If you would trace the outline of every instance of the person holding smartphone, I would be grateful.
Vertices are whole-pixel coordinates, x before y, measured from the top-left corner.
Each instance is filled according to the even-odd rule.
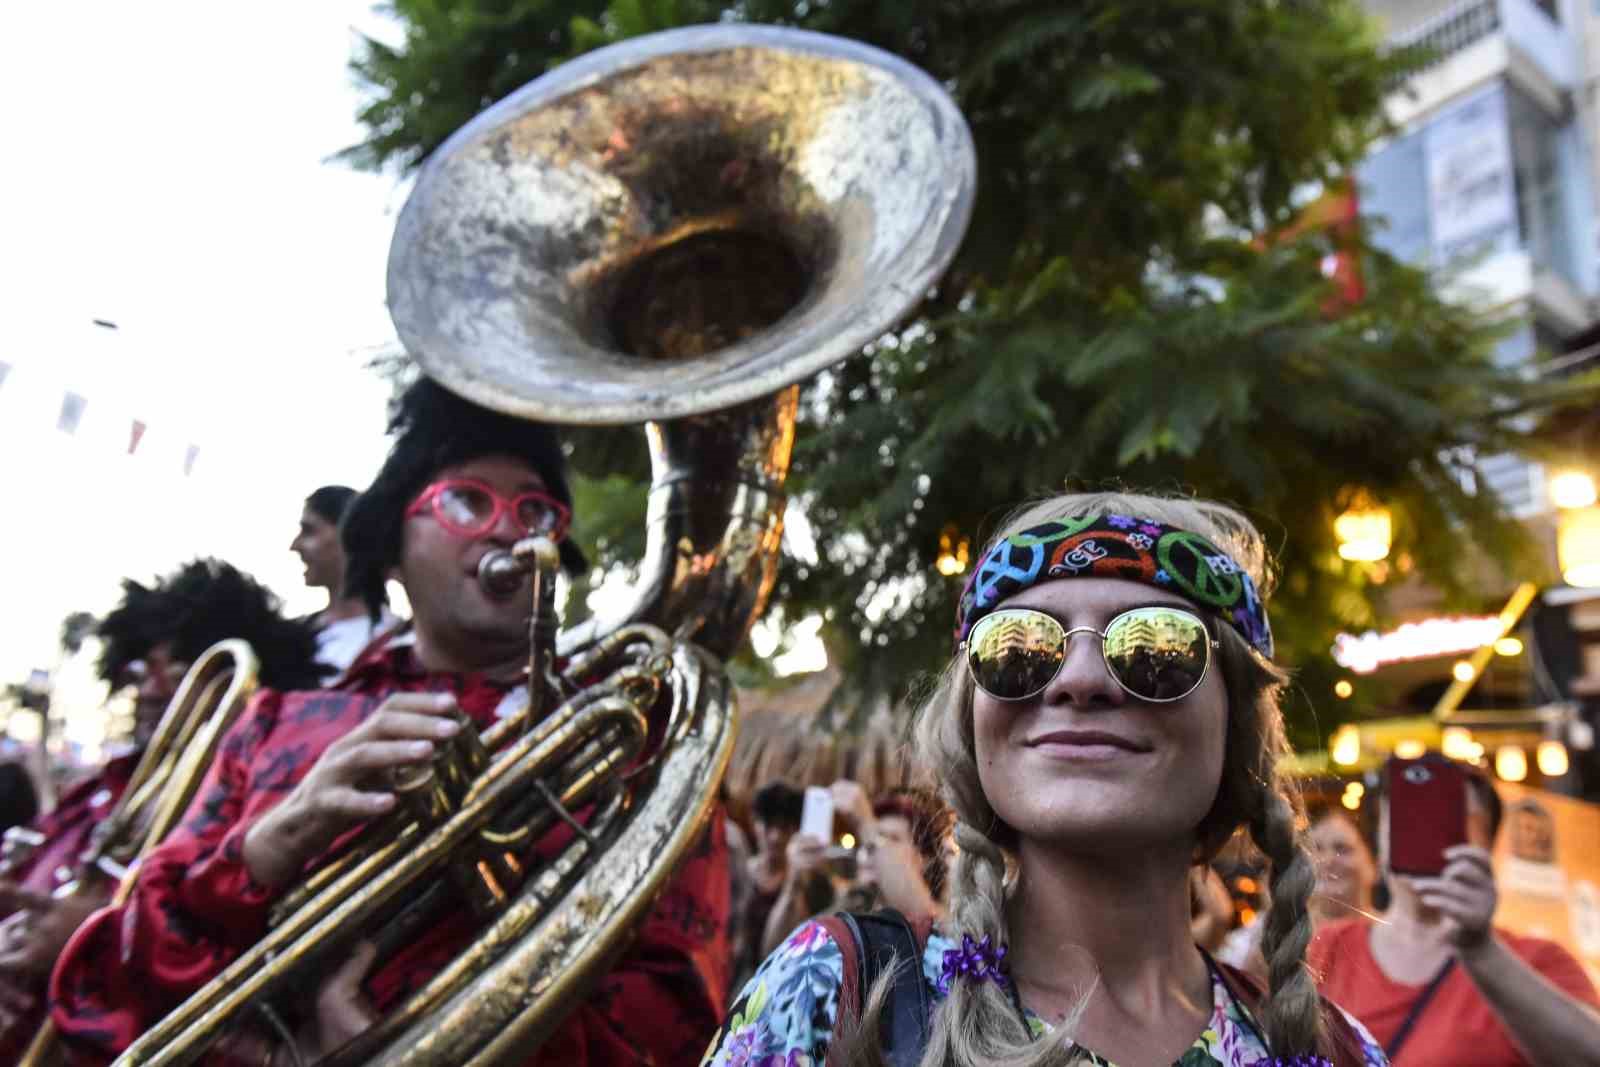
[[[1491,781],[1478,769],[1431,755],[1418,760],[1391,760],[1385,769],[1385,793],[1380,814],[1379,852],[1392,900],[1388,909],[1373,922],[1361,916],[1321,926],[1308,956],[1322,979],[1322,991],[1352,1012],[1383,1043],[1394,1067],[1471,1063],[1475,1067],[1581,1067],[1600,1063],[1600,1000],[1582,965],[1557,943],[1518,935],[1492,926],[1498,896],[1490,854],[1504,809]]]

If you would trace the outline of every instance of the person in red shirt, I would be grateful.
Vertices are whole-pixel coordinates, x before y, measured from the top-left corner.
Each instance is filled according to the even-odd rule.
[[[482,729],[526,701],[523,679],[528,652],[526,591],[502,598],[485,591],[475,577],[480,559],[536,531],[560,537],[570,501],[559,444],[551,428],[485,411],[424,379],[405,395],[392,427],[399,435],[382,471],[345,517],[341,533],[349,559],[348,584],[374,604],[390,574],[399,577],[411,603],[414,621],[366,651],[333,688],[306,692],[262,692],[227,739],[179,828],[146,859],[137,887],[123,907],[101,911],[73,941],[51,978],[52,1015],[84,1062],[105,1062],[264,935],[271,905],[363,823],[396,807],[389,771],[430,760],[435,745],[456,733],[457,711]],[[537,1054],[535,1063],[573,1065],[674,1064],[692,1062],[718,1024],[727,983],[728,870],[719,814],[672,881],[621,961]],[[434,974],[472,938],[478,925],[462,906],[382,961],[365,945],[334,970],[296,1022],[301,1054],[310,1060],[343,1044]],[[536,846],[546,854],[564,845],[571,831],[563,825]],[[562,539],[562,559],[570,570],[584,567],[581,551]],[[233,1062],[224,1049],[212,1061]]]
[[[1387,869],[1387,803],[1381,813],[1380,857],[1392,895],[1390,907],[1376,922],[1355,917],[1319,927],[1307,960],[1321,979],[1321,991],[1361,1021],[1384,1046],[1394,1067],[1470,1064],[1474,1067],[1582,1067],[1600,1062],[1600,999],[1581,964],[1558,944],[1493,927],[1497,893],[1490,853],[1503,808],[1491,782],[1475,771],[1468,778],[1468,843],[1449,848],[1444,872],[1432,878],[1397,875]]]
[[[125,580],[123,600],[96,626],[103,645],[98,671],[113,691],[131,690],[134,696],[133,751],[115,758],[66,793],[54,810],[34,821],[23,836],[35,842],[0,880],[0,1047],[0,1063],[16,1062],[44,1018],[45,981],[69,937],[89,914],[106,902],[113,886],[109,879],[93,879],[66,890],[78,876],[79,858],[89,847],[94,829],[114,810],[145,748],[191,662],[212,645],[231,636],[246,639],[261,658],[261,677],[266,684],[301,686],[316,678],[314,633],[309,627],[282,617],[278,599],[249,576],[218,560],[201,558],[148,586]]]

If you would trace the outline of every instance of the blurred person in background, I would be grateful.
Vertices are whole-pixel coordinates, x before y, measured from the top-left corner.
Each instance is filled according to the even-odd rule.
[[[332,677],[342,672],[377,637],[400,621],[388,609],[386,596],[379,601],[375,612],[361,595],[346,589],[347,559],[338,528],[345,513],[358,494],[353,488],[331,484],[317,489],[304,502],[297,534],[289,547],[302,561],[306,586],[325,589],[329,604],[307,620],[317,631],[317,659]]]
[[[763,938],[768,953],[791,931],[808,918],[837,909],[863,913],[890,906],[908,917],[933,919],[941,914],[947,867],[948,812],[932,795],[917,789],[894,789],[870,802],[859,783],[842,779],[831,785],[836,821],[853,827],[858,840],[853,878],[835,881],[829,862],[844,857],[832,855],[830,844],[808,833],[795,833],[788,846],[789,875],[767,921]]]
[[[1384,1046],[1394,1067],[1470,1064],[1474,1067],[1586,1067],[1600,1064],[1600,1000],[1582,965],[1556,942],[1514,934],[1492,924],[1499,897],[1490,855],[1504,810],[1494,786],[1483,773],[1467,765],[1467,842],[1445,850],[1446,866],[1438,877],[1400,875],[1391,870],[1387,844],[1390,812],[1386,796],[1380,810],[1379,853],[1392,898],[1389,907],[1374,919],[1358,916],[1324,924],[1316,934],[1307,956],[1325,995],[1339,1000]]]
[[[278,598],[246,574],[216,559],[199,559],[148,586],[125,580],[123,599],[95,628],[104,645],[98,671],[113,693],[130,690],[134,698],[133,750],[113,759],[62,797],[55,809],[34,822],[0,880],[0,1063],[15,1062],[44,1018],[44,984],[65,943],[85,917],[105,903],[113,886],[104,878],[64,891],[78,877],[79,856],[89,847],[94,829],[114,810],[138,762],[191,663],[213,644],[230,637],[246,640],[261,660],[260,677],[265,685],[308,685],[317,677],[314,634],[308,625],[282,617]]]
[[[750,804],[753,832],[753,848],[744,863],[748,893],[741,906],[735,904],[734,913],[736,917],[733,946],[733,971],[740,983],[748,977],[764,953],[762,938],[770,913],[780,897],[789,872],[787,849],[800,824],[804,794],[783,782],[770,782],[755,793]]]
[[[39,798],[31,774],[21,761],[23,756],[19,752],[0,763],[0,834],[14,826],[26,826],[38,816]]]
[[[1208,863],[1191,869],[1191,929],[1194,942],[1208,952],[1217,953],[1230,933],[1235,914],[1232,896],[1219,873]]]
[[[1331,806],[1312,813],[1307,835],[1308,845],[1316,866],[1317,882],[1310,904],[1312,916],[1319,923],[1347,919],[1357,915],[1371,915],[1374,911],[1374,891],[1379,880],[1377,863],[1354,818],[1341,808]]]

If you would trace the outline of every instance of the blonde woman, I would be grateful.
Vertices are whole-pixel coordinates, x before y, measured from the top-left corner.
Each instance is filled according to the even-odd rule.
[[[1275,769],[1287,751],[1277,697],[1286,677],[1273,663],[1271,634],[1262,600],[1267,561],[1260,537],[1243,517],[1219,505],[1143,495],[1065,495],[1021,510],[985,551],[960,603],[956,655],[919,715],[917,742],[956,815],[957,858],[947,918],[937,930],[885,936],[882,921],[803,925],[767,959],[744,989],[703,1062],[714,1067],[767,1067],[857,1063],[962,1067],[996,1064],[1384,1067],[1384,1054],[1360,1026],[1319,997],[1303,959],[1312,928],[1306,906],[1316,875],[1295,834],[1295,806]],[[1270,978],[1265,988],[1212,960],[1190,940],[1190,872],[1244,827],[1273,863],[1271,919],[1263,940]],[[921,967],[883,965],[882,945],[899,943]]]

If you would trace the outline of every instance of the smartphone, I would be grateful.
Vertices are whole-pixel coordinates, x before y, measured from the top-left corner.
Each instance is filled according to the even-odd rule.
[[[1466,842],[1467,784],[1465,773],[1455,764],[1439,756],[1426,756],[1416,759],[1392,759],[1387,769],[1387,789],[1389,844],[1389,866],[1395,873],[1437,877],[1446,866],[1445,849]]]
[[[814,835],[831,845],[833,841],[834,808],[830,789],[818,786],[809,786],[804,793],[800,832]]]

